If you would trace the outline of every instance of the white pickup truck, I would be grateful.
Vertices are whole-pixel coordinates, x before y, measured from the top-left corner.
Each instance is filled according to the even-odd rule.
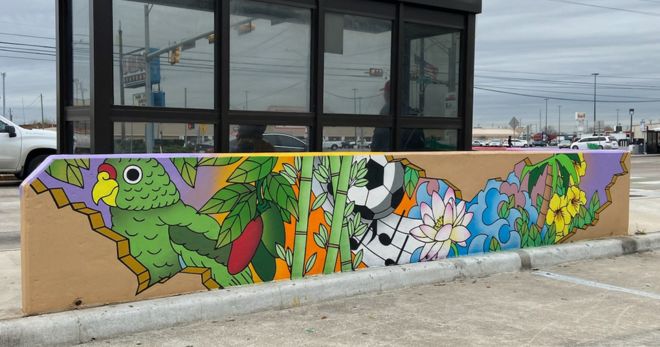
[[[49,155],[56,153],[56,132],[52,131],[23,129],[0,115],[0,174],[13,174],[20,178],[25,178]]]

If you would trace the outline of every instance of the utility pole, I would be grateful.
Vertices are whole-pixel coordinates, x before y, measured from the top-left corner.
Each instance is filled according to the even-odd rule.
[[[248,98],[249,92],[247,89],[245,92],[245,103],[244,110],[248,110],[248,101],[249,103]]]
[[[6,115],[5,114],[5,99],[6,101],[5,92],[5,83],[6,73],[4,72],[0,73],[0,74],[2,77],[2,105],[3,103],[2,116]]]
[[[354,104],[354,114],[357,114],[357,88],[352,88],[354,96],[353,98]]]
[[[548,126],[548,98],[545,98],[545,133],[547,134],[547,138],[549,141]]]
[[[13,123],[13,119],[12,108],[9,108],[9,117],[10,121],[12,121]]]
[[[617,109],[616,112],[617,110],[617,124],[615,125],[619,126],[620,125],[619,120],[619,111],[621,110]]]
[[[561,105],[558,105],[558,141],[561,134]]]
[[[152,80],[151,71],[151,60],[149,55],[150,51],[150,26],[149,17],[151,8],[149,4],[144,4],[144,24],[145,50],[144,54],[145,58],[145,90],[146,106],[149,107],[153,106]],[[154,123],[148,122],[145,126],[145,135],[146,153],[153,153],[155,141],[154,134]]]
[[[44,119],[43,102],[43,94],[40,94],[41,111],[42,125],[42,129],[44,129],[44,123],[45,123]]]
[[[597,123],[596,123],[597,99],[596,94],[597,96],[597,75],[598,77],[599,73],[594,73],[592,74],[594,77],[594,119],[593,123],[594,125],[594,135],[597,135],[596,131],[596,127]]]

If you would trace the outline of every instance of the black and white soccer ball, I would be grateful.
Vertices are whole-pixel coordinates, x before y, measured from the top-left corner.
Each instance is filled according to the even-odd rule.
[[[375,220],[383,218],[391,214],[401,202],[405,194],[404,185],[404,175],[405,169],[401,162],[395,161],[388,161],[386,157],[381,155],[374,156],[356,156],[354,160],[354,165],[365,159],[367,160],[366,165],[367,173],[365,178],[368,182],[366,186],[362,187],[351,186],[348,191],[347,196],[349,201],[353,201],[355,205],[355,209],[364,220]]]

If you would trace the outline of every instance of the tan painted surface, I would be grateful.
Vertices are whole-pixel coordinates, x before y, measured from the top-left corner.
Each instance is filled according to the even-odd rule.
[[[181,273],[163,284],[156,285],[136,295],[138,282],[134,273],[117,259],[117,243],[92,230],[87,216],[74,210],[69,206],[58,209],[49,193],[37,194],[29,188],[25,193],[21,207],[22,229],[22,276],[22,309],[25,314],[32,314],[65,310],[97,305],[147,299],[197,291],[207,290],[201,281],[201,275]]]

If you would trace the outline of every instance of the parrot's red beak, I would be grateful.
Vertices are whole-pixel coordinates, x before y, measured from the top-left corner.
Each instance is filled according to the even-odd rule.
[[[117,174],[116,169],[111,165],[106,163],[102,163],[98,168],[98,173],[104,172],[108,173],[110,179],[116,180]]]

